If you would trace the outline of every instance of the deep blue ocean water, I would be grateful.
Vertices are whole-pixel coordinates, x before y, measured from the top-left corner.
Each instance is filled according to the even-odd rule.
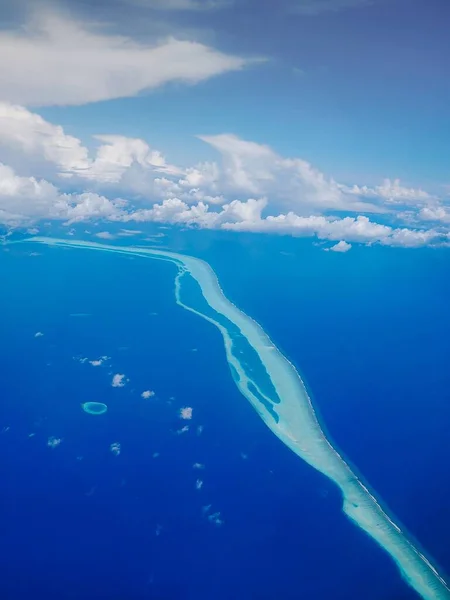
[[[233,383],[225,357],[221,335],[211,324],[175,305],[174,297],[175,266],[158,261],[80,250],[16,244],[0,252],[2,343],[1,347],[0,462],[1,499],[0,595],[7,600],[54,596],[59,599],[158,600],[229,600],[322,599],[412,600],[417,597],[403,581],[389,557],[342,514],[339,494],[334,485],[295,456],[269,431]],[[450,424],[450,380],[449,251],[354,247],[347,255],[325,252],[309,240],[211,232],[164,230],[168,237],[160,241],[172,249],[203,258],[213,267],[227,296],[260,324],[302,373],[327,432],[383,501],[444,570],[450,571],[448,495],[450,491],[448,428]],[[85,401],[106,402],[109,412],[100,416],[87,415],[80,406]],[[122,389],[110,386],[113,374],[123,372],[128,380]],[[193,406],[193,420],[180,420],[179,409]],[[111,357],[99,368],[79,360]],[[46,444],[51,436],[63,441],[53,449]],[[154,398],[141,399],[142,390],[155,390]],[[109,449],[113,442],[122,446],[118,457]],[[219,512],[222,525],[207,519]],[[113,243],[131,244],[136,240],[122,239]],[[190,431],[177,433],[187,423]]]

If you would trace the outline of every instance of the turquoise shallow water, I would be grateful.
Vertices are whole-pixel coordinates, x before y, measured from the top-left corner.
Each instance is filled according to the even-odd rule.
[[[72,508],[81,495],[87,525],[96,524],[91,539],[100,545],[106,528],[114,521],[120,544],[116,545],[116,567],[136,597],[145,592],[144,564],[159,567],[147,576],[156,591],[174,598],[206,596],[214,589],[225,598],[238,588],[241,598],[273,597],[281,587],[286,597],[295,597],[299,587],[314,597],[343,597],[357,597],[377,569],[384,584],[370,583],[373,597],[413,598],[382,553],[339,514],[339,499],[333,488],[271,437],[235,389],[224,361],[220,337],[210,326],[173,305],[173,269],[152,262],[152,278],[145,284],[140,263],[115,257],[97,257],[86,260],[60,249],[49,256],[1,258],[11,285],[2,303],[9,333],[7,400],[4,414],[11,422],[9,439],[2,434],[2,444],[15,442],[15,460],[9,464],[16,474],[29,458],[29,442],[42,450],[36,460],[49,461],[63,475]],[[377,343],[395,332],[367,319],[363,332],[353,324],[363,309],[374,318],[368,303],[371,289],[343,289],[341,298],[329,272],[327,296],[321,299],[319,287],[324,291],[323,264],[312,253],[305,274],[310,277],[307,296],[297,280],[305,275],[290,263],[290,290],[280,311],[277,296],[287,262],[278,261],[276,245],[272,250],[275,269],[268,269],[264,255],[248,258],[231,280],[226,256],[210,247],[204,253],[219,273],[225,291],[248,312],[260,320],[290,357],[296,355],[328,428],[368,479],[378,471],[377,483],[391,508],[409,505],[409,510],[396,511],[420,540],[420,511],[428,515],[423,483],[434,479],[433,465],[402,474],[404,497],[392,469],[415,456],[416,446],[409,438],[420,398],[407,387],[410,407],[404,430],[393,396],[378,398],[379,378],[363,379],[363,359],[350,346],[361,347],[362,333],[372,332],[372,341],[364,356],[368,364],[377,357],[377,371],[388,365],[389,353],[381,357]],[[112,356],[118,371],[126,373],[131,385],[123,390],[126,400],[112,393],[108,374],[73,360],[71,355]],[[193,405],[205,431],[190,438],[169,433],[179,427],[177,408],[185,403]],[[65,553],[52,585],[62,590],[70,577],[69,558],[76,549],[68,526],[65,546],[53,537],[53,544]],[[87,389],[100,400],[108,398],[107,422],[79,411],[81,390]],[[59,478],[43,479],[55,502],[44,523],[65,523]],[[396,319],[400,340],[406,331],[394,310],[406,299],[415,281],[404,279],[405,296],[384,298],[384,319]],[[200,499],[187,459],[211,461],[203,476],[205,497]],[[32,402],[18,374],[18,356],[24,357],[37,385]],[[439,411],[438,390],[444,390],[445,377],[436,363],[428,387],[429,397]],[[446,566],[438,539],[446,520],[433,530],[432,520],[426,519],[430,551]],[[150,386],[149,373],[161,399],[149,415],[137,392]],[[81,560],[87,576],[77,585],[86,591],[102,585],[91,568],[88,550]],[[273,566],[262,585],[258,575],[259,552],[249,559],[249,552],[261,547]],[[423,330],[418,319],[422,314],[416,286],[416,325],[418,340],[435,335],[428,316]],[[396,371],[406,370],[408,362],[418,360],[419,344],[406,355],[407,346],[399,340],[405,356],[396,356]],[[220,511],[225,524],[211,529],[201,510],[207,504]],[[26,290],[19,282],[27,275],[29,291],[34,284],[33,310],[22,313]],[[24,433],[34,425],[31,419],[40,414],[45,432],[28,439]],[[23,488],[8,475],[17,505],[31,479],[22,476]],[[78,484],[100,479],[93,493],[68,486],[73,474]],[[61,435],[64,442],[49,455],[45,435]],[[132,562],[124,559],[132,530],[137,537]],[[426,457],[436,456],[439,445],[438,427]],[[165,447],[168,461],[155,464],[152,454]],[[426,293],[438,313],[440,297],[434,288]],[[352,283],[351,263],[346,262],[340,279]],[[96,562],[100,575],[113,555],[103,546],[106,560]],[[121,441],[121,454],[117,458],[109,450],[110,443]],[[30,553],[43,542],[37,531],[33,533]],[[43,573],[56,559],[50,551],[47,559],[41,559]],[[90,464],[75,459],[77,453],[93,455]],[[170,522],[155,536],[159,516]],[[433,421],[424,416],[420,428],[429,432]],[[372,393],[361,407],[361,396],[370,383]],[[69,312],[91,314],[74,323]],[[353,377],[341,366],[351,358]],[[25,529],[18,528],[17,541],[26,539]],[[379,435],[383,444],[365,444]],[[260,317],[266,306],[273,319]],[[351,383],[346,394],[339,394],[344,383]],[[14,565],[14,546],[11,542],[10,565]],[[38,329],[46,334],[38,340],[33,337]],[[208,556],[209,575],[201,566]],[[440,357],[439,348],[434,347],[434,362]],[[401,385],[391,376],[394,392]],[[330,552],[323,558],[324,539]],[[329,579],[323,581],[324,560]],[[99,502],[107,516],[100,517]],[[167,316],[171,327],[162,325]],[[310,312],[300,312],[310,303]],[[37,352],[35,342],[44,342]],[[43,590],[48,578],[42,577]]]

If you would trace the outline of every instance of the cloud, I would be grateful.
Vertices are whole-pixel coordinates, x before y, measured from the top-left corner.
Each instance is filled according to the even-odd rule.
[[[107,231],[103,231],[95,234],[95,236],[101,239],[112,240],[116,238],[116,236]]]
[[[111,200],[95,193],[88,192],[80,194],[64,194],[63,199],[67,206],[67,223],[70,224],[77,222],[85,221],[91,219],[101,219],[116,220],[120,217],[122,210],[126,204],[125,200],[117,199]]]
[[[144,172],[154,172],[154,176],[183,175],[182,170],[168,164],[160,152],[151,148],[144,140],[115,135],[97,135],[93,138],[100,143],[96,150],[95,156],[91,157],[88,150],[78,138],[66,134],[61,126],[50,123],[37,114],[24,107],[0,101],[0,156],[13,160],[20,165],[29,164],[40,169],[49,171],[49,167],[60,176],[71,178],[77,177],[101,184],[117,184],[124,178],[124,184],[132,185],[131,180],[137,176],[143,187],[148,185],[148,179],[136,172],[136,167]],[[47,168],[42,166],[47,163]]]
[[[182,168],[172,164],[144,140],[108,134],[94,136],[99,146],[91,151],[77,138],[66,134],[62,128],[48,122],[26,108],[4,103],[0,105],[0,158],[15,156],[26,170],[42,161],[53,175],[48,178],[20,175],[10,166],[0,162],[0,223],[10,226],[29,226],[41,220],[59,220],[68,224],[92,219],[128,223],[156,222],[192,227],[313,237],[337,243],[332,251],[344,251],[349,243],[378,244],[409,247],[450,243],[450,236],[444,226],[450,222],[450,213],[444,201],[419,188],[404,187],[399,180],[387,180],[375,187],[340,184],[303,159],[282,157],[268,146],[241,139],[231,134],[199,137],[219,153],[219,160]],[[368,218],[369,213],[386,213],[382,224]],[[395,228],[386,223],[388,217],[409,226]],[[60,189],[69,181],[71,187],[82,191],[68,193]],[[97,235],[109,240],[112,234],[104,228]],[[435,225],[430,230],[419,225],[431,222]]]
[[[198,136],[221,153],[223,162],[221,174],[213,182],[213,190],[222,189],[242,194],[261,195],[269,197],[281,207],[291,206],[297,210],[316,208],[323,210],[331,209],[338,210],[355,210],[371,212],[380,212],[380,208],[368,202],[362,202],[359,198],[343,192],[333,178],[329,178],[305,160],[297,158],[283,158],[273,151],[270,147],[241,139],[231,133],[213,136]]]
[[[374,222],[365,216],[337,218],[338,217],[313,216],[305,217],[290,213],[273,216],[269,216],[258,221],[243,221],[236,223],[226,223],[221,227],[227,230],[285,234],[304,237],[316,237],[323,240],[357,242],[368,244],[378,243],[384,245],[393,246],[416,247],[442,243],[448,238],[446,234],[433,230],[426,230],[402,228],[395,228]]]
[[[117,234],[118,236],[123,237],[130,237],[143,234],[143,232],[139,230],[121,229]]]
[[[220,154],[221,163],[205,162],[183,169],[169,163],[163,155],[142,139],[106,134],[93,136],[99,144],[93,157],[80,140],[66,134],[62,128],[52,124],[25,108],[3,103],[0,107],[0,150],[8,158],[8,151],[21,151],[27,155],[27,159],[39,157],[55,167],[58,174],[74,181],[89,180],[95,189],[114,190],[123,194],[155,199],[179,199],[190,204],[201,202],[208,204],[224,205],[229,197],[245,200],[250,196],[263,196],[269,198],[271,204],[283,209],[292,209],[301,213],[317,210],[341,210],[359,212],[384,212],[382,206],[369,200],[382,198],[381,190],[342,186],[303,159],[281,157],[268,146],[241,139],[231,134],[198,136]],[[399,192],[396,181],[393,190]]]
[[[23,153],[27,156],[27,160],[36,157],[54,164],[62,173],[68,173],[82,171],[89,167],[88,150],[84,147],[79,139],[66,134],[61,126],[50,124],[39,115],[23,107],[0,101],[0,147]]]
[[[104,363],[110,359],[111,358],[105,355],[97,359],[90,360],[86,357],[83,358],[83,357],[78,360],[83,364],[87,361],[91,366],[96,367],[102,366]]]
[[[145,141],[140,139],[114,135],[97,135],[93,138],[103,143],[97,149],[95,159],[80,169],[73,169],[72,174],[101,183],[119,183],[131,166],[136,166],[145,171],[147,169],[160,174],[178,175],[182,174],[182,170],[167,164],[165,158],[159,151],[151,149]]]
[[[125,204],[122,200],[110,200],[103,196],[90,192],[78,194],[69,194],[61,193],[58,188],[48,181],[31,177],[18,176],[11,167],[0,163],[0,223],[7,224],[13,226],[23,225],[44,219],[52,219],[65,220],[69,223],[86,220],[92,218],[105,218],[113,220],[118,216]]]
[[[179,410],[179,417],[184,420],[191,420],[193,415],[193,408],[191,407],[184,407]]]
[[[202,203],[190,206],[180,200],[167,200],[149,210],[140,210],[123,216],[125,221],[154,222],[168,222],[179,225],[196,226],[201,228],[218,229],[231,231],[289,235],[301,237],[315,237],[319,239],[339,242],[335,251],[348,250],[346,243],[355,242],[366,244],[376,243],[388,246],[409,247],[417,247],[447,243],[449,234],[432,229],[428,230],[403,228],[396,228],[375,222],[363,215],[342,218],[319,215],[301,216],[291,212],[261,217],[262,212],[266,205],[266,199],[251,199],[246,202],[234,201],[221,207],[221,210],[214,210]]]
[[[124,387],[126,382],[124,374],[115,374],[112,379],[112,384],[111,382],[112,387],[120,388],[118,387]]]
[[[121,444],[117,442],[116,443],[112,443],[110,446],[110,450],[115,456],[119,456],[121,452]]]
[[[0,163],[0,222],[13,224],[21,219],[24,214],[31,219],[35,219],[58,216],[61,212],[61,205],[59,192],[52,184],[46,181],[37,179],[33,177],[27,178],[17,176],[11,167]]]
[[[382,185],[374,187],[362,186],[354,185],[350,187],[342,185],[339,187],[344,193],[355,195],[361,198],[380,199],[387,203],[392,204],[402,205],[414,203],[425,203],[432,200],[432,196],[424,190],[406,187],[402,186],[399,179],[392,181],[389,179],[385,179]]]
[[[170,82],[182,82],[188,84],[195,84],[216,75],[242,69],[251,62],[243,58],[222,53],[201,43],[170,38],[153,45],[146,45],[121,36],[109,35],[103,31],[69,19],[61,15],[38,12],[25,28],[14,31],[4,30],[0,32],[0,55],[11,56],[15,60],[3,60],[0,64],[0,97],[9,102],[27,105],[76,105],[116,98],[134,96],[142,91],[154,89]]]
[[[450,207],[439,204],[435,204],[437,205],[423,207],[420,211],[418,215],[419,219],[426,221],[432,221],[446,223],[450,223]]]
[[[328,249],[327,250],[340,253],[345,253],[349,251],[352,247],[352,245],[342,240]]]
[[[260,222],[261,214],[267,204],[266,199],[250,199],[245,202],[237,200],[231,202],[220,207],[220,210],[210,210],[209,206],[202,202],[190,206],[185,202],[177,198],[164,200],[161,204],[156,204],[150,209],[141,209],[122,216],[123,221],[151,222],[168,223],[193,226],[212,229],[230,226],[234,223],[246,222],[251,223]]]
[[[292,10],[303,15],[314,16],[324,13],[331,12],[338,12],[342,10],[367,6],[372,4],[372,0],[292,0]]]

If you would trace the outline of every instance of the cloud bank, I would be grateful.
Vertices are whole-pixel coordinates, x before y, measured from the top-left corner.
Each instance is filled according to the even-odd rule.
[[[91,220],[130,223],[164,223],[182,226],[242,232],[273,233],[316,238],[336,243],[331,249],[336,252],[348,252],[351,243],[374,244],[409,247],[449,244],[450,208],[445,201],[422,189],[403,186],[400,181],[387,179],[377,186],[350,185],[337,182],[303,159],[281,156],[268,146],[241,139],[233,134],[203,135],[198,136],[216,152],[218,160],[183,167],[170,163],[164,155],[144,140],[111,134],[94,135],[95,148],[89,150],[82,140],[67,134],[61,126],[48,122],[37,113],[23,106],[2,102],[0,108],[0,222],[10,227],[29,226],[42,220],[61,221],[68,224]],[[30,163],[47,176],[28,175]]]

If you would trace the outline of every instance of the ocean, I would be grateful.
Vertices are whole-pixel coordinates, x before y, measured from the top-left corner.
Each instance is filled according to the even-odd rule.
[[[7,600],[55,595],[58,599],[153,600],[326,600],[413,600],[417,594],[405,584],[390,557],[342,514],[340,493],[332,482],[299,459],[273,435],[233,383],[218,329],[174,303],[175,266],[152,259],[20,243],[0,250],[2,345],[2,385],[0,409],[1,495],[0,595]],[[206,260],[213,267],[228,298],[260,324],[301,373],[325,430],[382,502],[443,570],[450,571],[448,496],[450,486],[448,429],[450,422],[450,374],[449,257],[446,249],[403,249],[355,246],[346,254],[328,252],[307,240],[285,237],[154,228],[149,234],[164,234],[165,238],[119,237],[110,244],[152,243]],[[108,404],[105,415],[88,415],[80,405],[93,401]],[[122,388],[111,386],[115,373],[124,375]],[[181,419],[180,409],[192,407],[192,419]],[[140,397],[146,389],[155,393],[149,398]]]

